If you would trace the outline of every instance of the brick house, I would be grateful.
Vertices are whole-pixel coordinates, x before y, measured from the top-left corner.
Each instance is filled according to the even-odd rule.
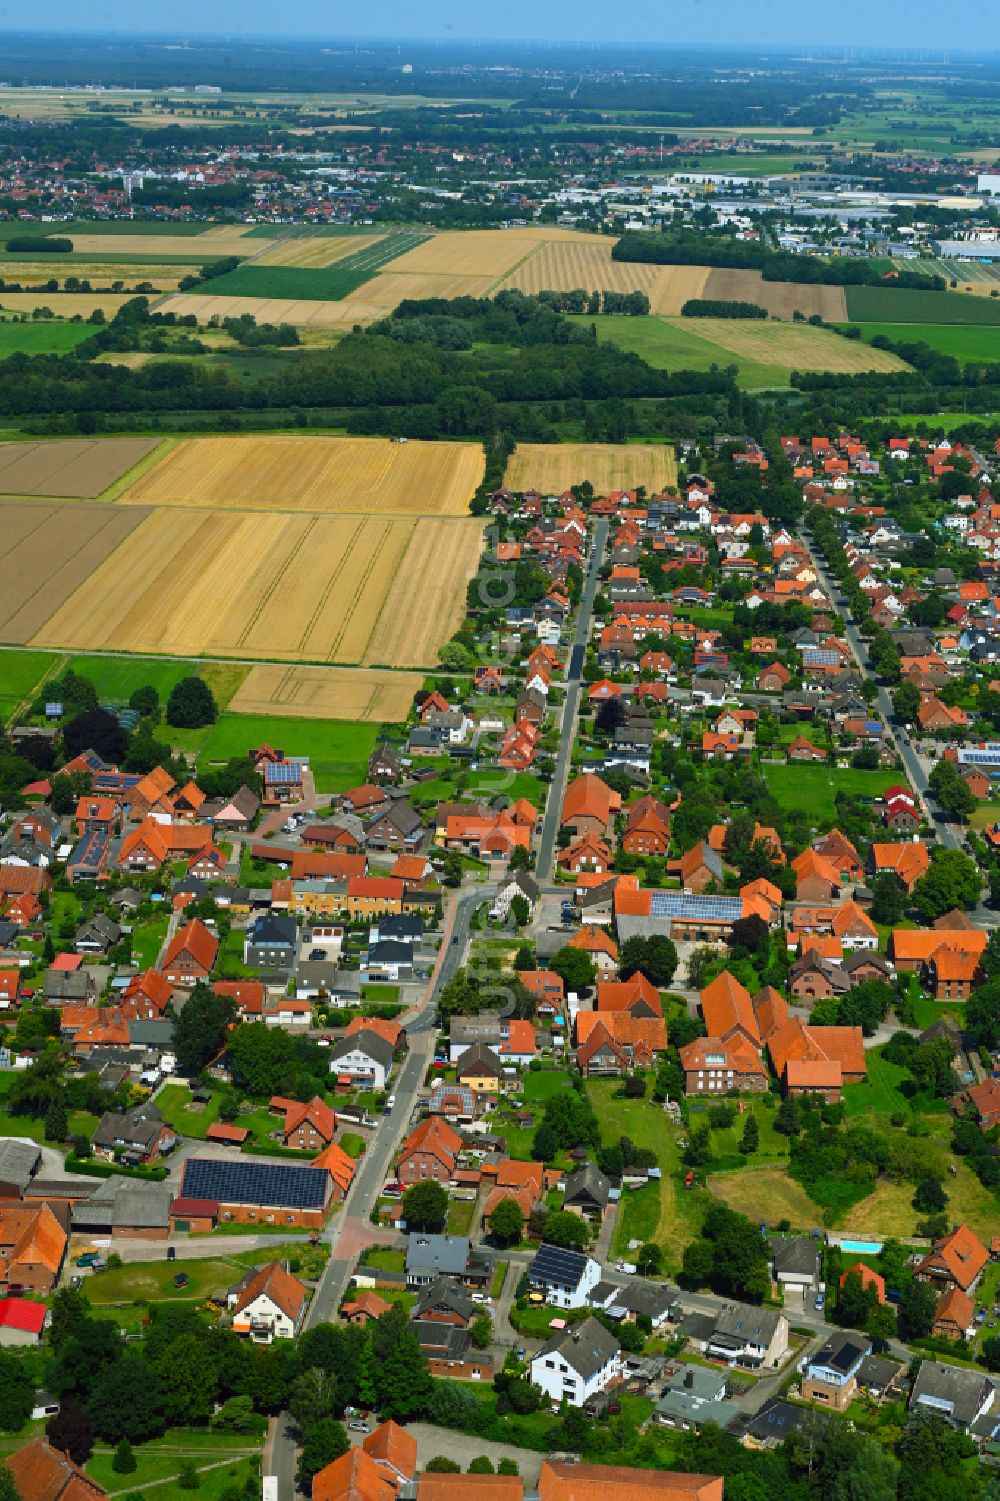
[[[199,919],[193,919],[178,930],[168,946],[160,966],[161,973],[170,984],[179,988],[191,988],[200,981],[207,980],[215,964],[219,947],[219,939]]]

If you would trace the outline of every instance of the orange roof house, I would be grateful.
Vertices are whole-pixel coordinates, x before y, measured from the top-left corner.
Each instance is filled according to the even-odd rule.
[[[928,871],[930,860],[926,844],[921,841],[901,841],[885,843],[872,843],[870,854],[875,875],[888,872],[896,875],[908,891],[912,891],[914,884]]]
[[[974,1327],[975,1306],[972,1300],[962,1291],[954,1286],[943,1292],[936,1305],[932,1326],[932,1333],[935,1337],[959,1340],[964,1339],[969,1330]]]
[[[335,1142],[330,1142],[311,1162],[311,1167],[325,1169],[329,1173],[334,1185],[335,1196],[342,1200],[351,1184],[356,1168],[356,1163],[342,1147]]]
[[[787,1092],[793,1094],[819,1093],[832,1100],[840,1099],[842,1084],[864,1079],[867,1071],[861,1027],[810,1027],[798,1018],[789,1020],[769,1037],[767,1045],[775,1073],[784,1082]]]
[[[397,1477],[399,1483],[411,1480],[416,1472],[418,1448],[416,1439],[406,1430],[392,1420],[386,1420],[363,1439],[362,1447],[366,1453],[392,1477]]]
[[[728,1041],[738,1033],[755,1047],[760,1047],[761,1039],[749,992],[728,970],[725,970],[700,993],[702,1013],[708,1035]]]
[[[67,1455],[53,1447],[46,1438],[34,1438],[7,1458],[6,1463],[11,1473],[17,1493],[22,1501],[102,1501],[108,1493],[71,1461]]]
[[[638,1470],[625,1467],[590,1464],[565,1464],[546,1459],[542,1464],[538,1485],[539,1501],[723,1501],[724,1484],[722,1476],[654,1470]],[[426,1501],[422,1494],[417,1501]]]
[[[840,891],[841,881],[839,871],[833,864],[811,848],[806,848],[791,863],[796,876],[796,896],[798,900],[812,902],[827,901]]]
[[[864,1289],[871,1287],[875,1289],[877,1300],[880,1305],[886,1302],[884,1278],[864,1263],[856,1262],[840,1275],[839,1284],[842,1288],[847,1278],[852,1273],[858,1275]]]
[[[178,930],[169,944],[160,965],[161,972],[172,985],[192,987],[199,980],[207,979],[216,961],[220,940],[199,919],[193,919]]]
[[[939,929],[893,929],[889,937],[889,957],[900,970],[911,971],[918,969],[930,959],[944,941],[952,948],[980,957],[986,947],[988,936],[983,929],[956,929],[948,932],[945,939]]]
[[[298,1147],[307,1145],[305,1138],[327,1145],[333,1138],[336,1128],[336,1114],[318,1095],[307,1103],[294,1103],[286,1114],[283,1130],[285,1144]]]
[[[6,1203],[0,1206],[0,1283],[19,1283],[34,1292],[46,1293],[52,1289],[59,1275],[67,1245],[67,1235],[46,1203],[36,1204]]]
[[[601,981],[597,987],[597,1008],[599,1012],[624,1011],[637,1016],[662,1016],[662,1004],[659,991],[641,972],[637,972],[627,981]]]
[[[859,879],[863,874],[864,867],[856,847],[839,829],[834,828],[815,843],[813,848],[837,870],[842,881],[853,881]]]
[[[591,833],[607,835],[615,816],[621,809],[621,795],[614,791],[595,774],[583,773],[574,779],[567,787],[564,797],[561,820],[562,826],[572,826],[578,834]]]
[[[578,1046],[583,1047],[595,1033],[603,1033],[632,1056],[639,1051],[650,1058],[667,1047],[667,1029],[662,1017],[636,1017],[624,1012],[579,1011],[575,1019],[575,1029]]]
[[[233,1326],[235,1333],[248,1332],[251,1326],[249,1315],[245,1313],[258,1298],[264,1296],[280,1310],[297,1330],[305,1308],[307,1294],[305,1286],[278,1262],[271,1262],[264,1266],[243,1285],[235,1295],[229,1294],[233,1300],[230,1305],[233,1315]]]
[[[398,1482],[391,1478],[378,1462],[360,1446],[349,1450],[317,1473],[312,1480],[312,1501],[396,1501],[398,1493]]]
[[[942,1288],[952,1286],[968,1294],[975,1288],[989,1259],[989,1253],[967,1224],[963,1223],[933,1245],[932,1249],[916,1266],[914,1274],[918,1279],[931,1282]]]
[[[567,946],[580,949],[590,954],[599,970],[612,970],[617,967],[618,957],[618,946],[607,931],[594,925],[586,925],[568,940]]]

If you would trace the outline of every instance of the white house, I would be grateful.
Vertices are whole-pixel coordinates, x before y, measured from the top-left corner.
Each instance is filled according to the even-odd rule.
[[[512,873],[498,889],[491,904],[490,916],[505,921],[509,913],[511,904],[515,896],[521,895],[528,903],[530,916],[534,915],[535,908],[540,894],[540,890],[534,878],[525,871],[519,870]]]
[[[773,1369],[779,1365],[787,1352],[789,1327],[787,1318],[779,1312],[741,1303],[728,1303],[720,1310],[711,1333],[694,1342],[711,1359],[722,1360],[733,1366],[750,1369],[766,1368]]]
[[[248,1335],[253,1342],[269,1344],[276,1338],[293,1339],[301,1328],[306,1306],[306,1290],[304,1285],[287,1271],[281,1263],[275,1262],[248,1273],[243,1279],[228,1290],[227,1300],[232,1316],[232,1327],[235,1333]]]
[[[559,1404],[564,1400],[572,1406],[581,1407],[587,1401],[605,1390],[621,1376],[621,1353],[617,1338],[595,1319],[589,1318],[562,1332],[545,1344],[531,1360],[530,1370],[532,1382],[544,1391],[552,1403]]]
[[[529,1300],[546,1302],[561,1308],[574,1308],[587,1306],[591,1292],[601,1278],[601,1266],[595,1259],[582,1253],[542,1243],[528,1271]]]
[[[393,1059],[393,1049],[385,1039],[375,1033],[365,1030],[343,1039],[331,1049],[328,1056],[330,1072],[350,1079],[366,1088],[379,1091],[384,1090]]]

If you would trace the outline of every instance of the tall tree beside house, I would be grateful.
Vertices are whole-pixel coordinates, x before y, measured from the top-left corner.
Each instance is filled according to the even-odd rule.
[[[594,962],[585,950],[566,945],[558,950],[552,957],[548,966],[562,978],[568,990],[575,991],[584,990],[593,984],[596,976],[596,970]]]
[[[872,903],[869,916],[873,922],[887,926],[896,926],[902,919],[908,899],[906,889],[896,874],[890,871],[884,871],[877,876],[872,885]]]
[[[179,680],[170,693],[166,709],[166,721],[173,727],[198,728],[214,723],[218,717],[218,709],[214,696],[206,683],[197,676],[190,676]]]
[[[511,1245],[519,1242],[523,1233],[524,1219],[520,1204],[514,1198],[505,1198],[497,1205],[490,1218],[490,1232],[500,1245]]]
[[[527,900],[523,895],[517,894],[512,899],[510,905],[510,914],[516,928],[523,928],[527,923],[530,917],[530,906]]]
[[[63,1399],[59,1411],[46,1424],[46,1435],[52,1446],[68,1454],[75,1464],[83,1465],[90,1459],[94,1446],[94,1430],[89,1414],[77,1401]]]
[[[560,1247],[584,1251],[589,1240],[587,1224],[581,1216],[568,1211],[557,1210],[552,1212],[546,1217],[543,1237],[546,1242]]]
[[[756,1117],[752,1112],[747,1117],[738,1147],[739,1152],[745,1156],[755,1154],[759,1147],[759,1128]]]
[[[64,1142],[68,1134],[68,1118],[65,1104],[61,1095],[55,1095],[51,1101],[46,1111],[44,1122],[44,1132],[46,1141],[58,1143]]]
[[[0,1348],[0,1428],[15,1432],[25,1424],[30,1417],[33,1404],[34,1384],[24,1361],[12,1352]]]
[[[411,1185],[402,1196],[402,1207],[408,1228],[419,1230],[438,1229],[445,1223],[448,1211],[448,1196],[446,1190],[432,1178]]]
[[[297,1483],[302,1490],[309,1491],[314,1474],[346,1453],[349,1446],[346,1432],[342,1423],[325,1415],[304,1431],[296,1475]]]
[[[982,889],[982,876],[975,862],[960,850],[940,848],[934,851],[928,871],[914,884],[913,897],[921,912],[932,921],[954,908],[970,908],[979,900]]]
[[[289,1077],[295,1070],[296,1060],[294,1039],[286,1032],[262,1022],[241,1024],[232,1034],[229,1046],[235,1076],[243,1088],[254,1098],[265,1098],[281,1091]]]
[[[64,725],[62,731],[63,747],[68,760],[88,749],[93,749],[104,761],[118,765],[126,753],[129,737],[114,713],[102,708],[94,708],[78,714]]]
[[[670,938],[664,935],[654,935],[648,938],[637,935],[627,939],[620,947],[619,960],[619,977],[625,981],[640,971],[657,988],[665,988],[670,985],[678,964],[678,957],[675,945]]]
[[[419,1417],[425,1410],[433,1392],[433,1382],[427,1367],[427,1361],[415,1331],[407,1323],[380,1367],[379,1384],[380,1409],[383,1415],[402,1423]]]
[[[221,1049],[225,1041],[228,1029],[236,1017],[235,1005],[231,998],[217,995],[208,984],[199,983],[194,988],[175,1023],[174,1039],[178,1068],[181,1073],[190,1076],[198,1074]]]

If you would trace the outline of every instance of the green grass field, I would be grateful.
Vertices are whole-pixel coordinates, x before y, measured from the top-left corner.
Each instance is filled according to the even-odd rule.
[[[829,827],[835,820],[835,793],[841,791],[853,796],[878,797],[886,788],[899,781],[899,773],[891,770],[865,771],[850,769],[841,770],[828,766],[790,763],[785,765],[763,765],[762,770],[770,792],[786,807],[804,810],[815,818],[817,827]]]
[[[570,320],[585,326],[595,324],[600,342],[613,342],[626,351],[636,353],[654,367],[669,370],[707,371],[714,365],[719,367],[736,366],[738,384],[748,388],[789,387],[790,368],[740,358],[730,351],[689,329],[682,320],[668,319],[654,315],[631,318],[600,315],[595,317],[579,316]]]
[[[59,660],[57,653],[15,649],[0,651],[0,701],[9,701],[13,704],[32,698],[36,689],[51,666]]]
[[[866,323],[861,325],[863,339],[870,343],[877,335],[883,335],[894,341],[922,342],[942,354],[952,355],[962,363],[1000,363],[1000,344],[995,328],[983,326],[933,323],[929,324],[912,324]]]
[[[240,715],[225,712],[209,731],[199,753],[200,763],[221,762],[246,754],[248,749],[266,742],[284,749],[287,756],[308,756],[319,792],[341,790],[364,781],[368,760],[378,737],[378,724]]]
[[[198,673],[197,665],[181,661],[138,657],[102,655],[72,657],[69,663],[70,669],[93,683],[100,699],[118,704],[127,704],[130,697],[140,687],[153,686],[159,695],[161,703],[165,703],[176,683],[184,678]]]
[[[927,292],[905,288],[850,286],[846,293],[848,316],[852,322],[894,324],[950,324],[992,326],[1000,326],[1000,301],[976,295],[951,292]]]
[[[329,301],[341,300],[378,274],[385,265],[423,242],[427,238],[424,234],[403,232],[391,235],[338,261],[328,268],[316,269],[275,266],[242,266],[230,273],[212,279],[197,290],[213,295]]]
[[[227,1487],[243,1482],[248,1472],[255,1474],[259,1472],[261,1440],[253,1435],[231,1435],[193,1429],[172,1429],[161,1438],[135,1447],[136,1470],[128,1475],[117,1474],[112,1467],[113,1449],[100,1445],[86,1464],[87,1474],[114,1497],[149,1486],[158,1501],[183,1501],[192,1494],[182,1490],[176,1480],[182,1460],[192,1460],[199,1472],[198,1494],[202,1501],[215,1501]]]
[[[60,320],[41,320],[34,322],[0,321],[0,359],[19,353],[30,355],[48,354],[63,355],[75,349],[78,345],[98,331],[94,326],[84,322],[78,324]]]

